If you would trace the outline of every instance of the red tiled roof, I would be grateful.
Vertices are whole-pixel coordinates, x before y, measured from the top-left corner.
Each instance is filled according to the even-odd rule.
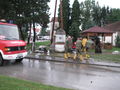
[[[108,30],[101,27],[96,26],[94,27],[93,27],[83,31],[83,33],[113,33],[113,31]]]
[[[112,31],[120,31],[120,21],[110,24],[104,26],[105,29],[108,29]]]

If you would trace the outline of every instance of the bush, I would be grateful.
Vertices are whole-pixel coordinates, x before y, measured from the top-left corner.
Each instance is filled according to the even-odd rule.
[[[116,43],[116,47],[120,47],[120,37],[118,35],[116,38],[116,42],[114,43]]]

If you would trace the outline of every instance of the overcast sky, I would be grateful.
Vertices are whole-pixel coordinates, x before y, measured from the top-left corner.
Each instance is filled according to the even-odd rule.
[[[98,1],[101,6],[105,6],[103,5],[108,6],[112,8],[120,8],[120,0],[96,0],[94,1]],[[54,17],[54,13],[55,3],[56,0],[51,0],[50,1],[49,5],[50,7],[50,15],[51,13],[50,17]],[[72,5],[74,0],[70,0],[70,4]],[[59,5],[60,0],[57,0],[58,2],[57,4]],[[80,2],[85,0],[78,0]],[[57,12],[56,15],[57,17]],[[58,6],[56,7],[58,8]],[[56,10],[58,11],[58,9]]]

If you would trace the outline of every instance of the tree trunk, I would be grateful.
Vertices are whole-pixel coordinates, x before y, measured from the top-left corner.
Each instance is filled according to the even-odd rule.
[[[21,37],[22,40],[25,40],[22,30],[22,26],[20,25],[18,25]]]
[[[30,27],[29,31],[30,31],[29,33],[27,45],[28,44],[30,43],[31,36],[31,22],[29,23]]]
[[[34,33],[32,45],[32,52],[35,52],[35,43],[36,35],[35,28],[35,24],[33,20],[33,33]]]
[[[32,52],[35,52],[35,44],[36,36],[35,27],[35,23],[34,18],[33,18],[33,33],[34,33],[32,46]],[[34,17],[34,13],[33,11],[33,17]]]

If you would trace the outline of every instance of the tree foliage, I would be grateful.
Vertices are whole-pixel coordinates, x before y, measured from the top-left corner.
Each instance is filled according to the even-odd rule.
[[[62,15],[63,19],[63,28],[65,31],[67,36],[69,34],[69,30],[70,22],[70,3],[69,5],[70,1],[68,0],[62,0],[62,11],[63,17]],[[61,19],[60,10],[60,6],[59,4],[58,17],[59,22],[61,25],[61,20],[60,17]]]
[[[109,14],[109,7],[104,7],[106,6],[100,7],[98,3],[93,7],[93,21],[94,21],[96,25],[101,26],[105,25],[107,22],[108,21],[106,21]]]
[[[78,1],[79,0],[75,0],[72,6],[71,17],[71,25],[69,34],[72,36],[73,36],[73,41],[76,41],[80,33],[80,31],[79,27],[81,23],[80,20],[81,22],[80,15],[80,5]]]
[[[98,3],[94,5],[93,9],[92,13],[93,12],[92,14],[93,20],[94,21],[96,25],[101,26],[101,17],[102,19],[101,10],[102,10]],[[104,15],[104,12],[103,13]]]
[[[82,27],[81,25],[82,29],[83,30],[88,29],[89,28],[95,25],[94,24],[94,23],[92,15],[93,15],[93,8],[95,5],[95,1],[93,0],[86,0],[80,3],[80,9],[82,13],[81,14],[82,21],[81,19]]]
[[[48,4],[49,0],[0,0],[0,18],[3,18],[7,20],[13,20],[15,24],[17,24],[18,25],[20,29],[26,24],[28,25],[30,23],[38,23],[43,27],[47,27],[47,23],[49,22],[49,13],[48,15],[49,11],[48,13],[49,8],[47,2]]]
[[[82,18],[82,22],[81,20],[82,25],[82,29],[84,30],[96,25],[99,26],[103,26],[109,23],[112,23],[120,20],[120,9],[112,8],[107,7],[109,6],[105,7],[107,6],[102,6],[102,8],[99,4],[99,2],[95,2],[95,0],[86,0],[80,3],[80,8],[82,13],[80,15]]]
[[[77,23],[78,28],[79,27],[81,27],[82,30],[85,30],[89,28],[97,25],[98,26],[103,26],[109,23],[114,23],[112,22],[119,21],[120,19],[120,9],[111,8],[107,6],[100,6],[98,1],[97,3],[95,0],[87,0],[83,1],[80,3],[79,4],[78,0],[74,0],[73,4],[71,9],[70,10],[69,4],[69,0],[62,0],[63,2],[62,1],[63,5],[63,16],[64,28],[68,36],[72,31],[71,28],[75,27],[71,25],[75,25],[72,23]],[[58,17],[60,21],[60,7],[59,10]],[[70,32],[69,30],[70,28]],[[76,32],[78,32],[77,30]]]
[[[80,15],[80,5],[78,1],[79,0],[75,0],[72,6],[71,21],[72,23],[75,22],[79,25],[78,26],[82,23],[79,22],[81,21],[80,18],[81,20]]]
[[[120,36],[117,35],[115,42],[116,46],[116,47],[120,47]]]
[[[114,23],[112,22],[120,21],[120,9],[112,8],[109,10],[109,12],[106,19],[107,22],[105,23]]]
[[[73,41],[76,41],[77,39],[80,35],[80,31],[79,26],[77,22],[72,22],[72,24],[70,28],[69,35],[72,36],[73,36]]]

